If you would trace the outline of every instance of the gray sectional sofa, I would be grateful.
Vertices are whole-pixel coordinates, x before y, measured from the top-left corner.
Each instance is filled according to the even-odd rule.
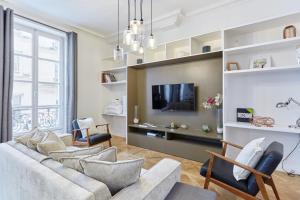
[[[170,159],[164,159],[148,170],[142,170],[141,176],[138,182],[123,189],[113,196],[111,194],[107,186],[103,183],[98,181],[70,168],[63,167],[62,164],[27,147],[21,144],[12,141],[0,144],[0,199],[3,200],[109,200],[163,200],[171,190],[175,183],[179,181],[180,177],[180,163]],[[70,140],[65,138],[64,141],[67,145],[70,145]]]

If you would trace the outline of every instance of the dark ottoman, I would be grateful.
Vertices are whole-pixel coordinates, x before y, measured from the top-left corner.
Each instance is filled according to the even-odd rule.
[[[188,185],[183,183],[177,182],[172,189],[168,195],[165,200],[216,200],[216,194],[213,192],[196,187]]]

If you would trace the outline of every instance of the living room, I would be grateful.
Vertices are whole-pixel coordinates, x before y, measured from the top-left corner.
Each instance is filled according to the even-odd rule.
[[[63,199],[94,200],[122,199],[135,200],[191,200],[274,199],[295,200],[300,196],[300,130],[300,10],[300,2],[296,0],[192,0],[180,1],[132,0],[90,1],[76,0],[72,1],[60,0],[0,0],[0,67],[1,93],[0,126],[0,153],[2,160],[0,164],[0,199],[7,200]]]

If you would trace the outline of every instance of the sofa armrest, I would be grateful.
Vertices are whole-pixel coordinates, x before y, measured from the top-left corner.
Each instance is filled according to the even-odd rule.
[[[175,184],[175,183],[180,181],[181,164],[177,161],[169,159],[163,159],[140,177],[139,181],[132,185],[125,188],[112,197],[112,200],[121,200],[125,199],[136,200],[164,200]]]
[[[58,135],[61,140],[62,138],[62,140],[66,146],[72,146],[73,144],[73,140],[72,142],[73,138],[72,134],[64,133],[66,134],[60,134]]]

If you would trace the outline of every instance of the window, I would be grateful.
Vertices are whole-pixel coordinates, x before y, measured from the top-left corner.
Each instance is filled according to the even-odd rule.
[[[63,107],[64,98],[63,94],[64,88],[65,51],[66,34],[51,29],[51,28],[35,23],[16,18],[14,32],[14,80],[12,104],[13,110],[13,130],[14,134],[30,131],[34,127],[38,127],[42,129],[61,130],[64,128],[64,105]]]

